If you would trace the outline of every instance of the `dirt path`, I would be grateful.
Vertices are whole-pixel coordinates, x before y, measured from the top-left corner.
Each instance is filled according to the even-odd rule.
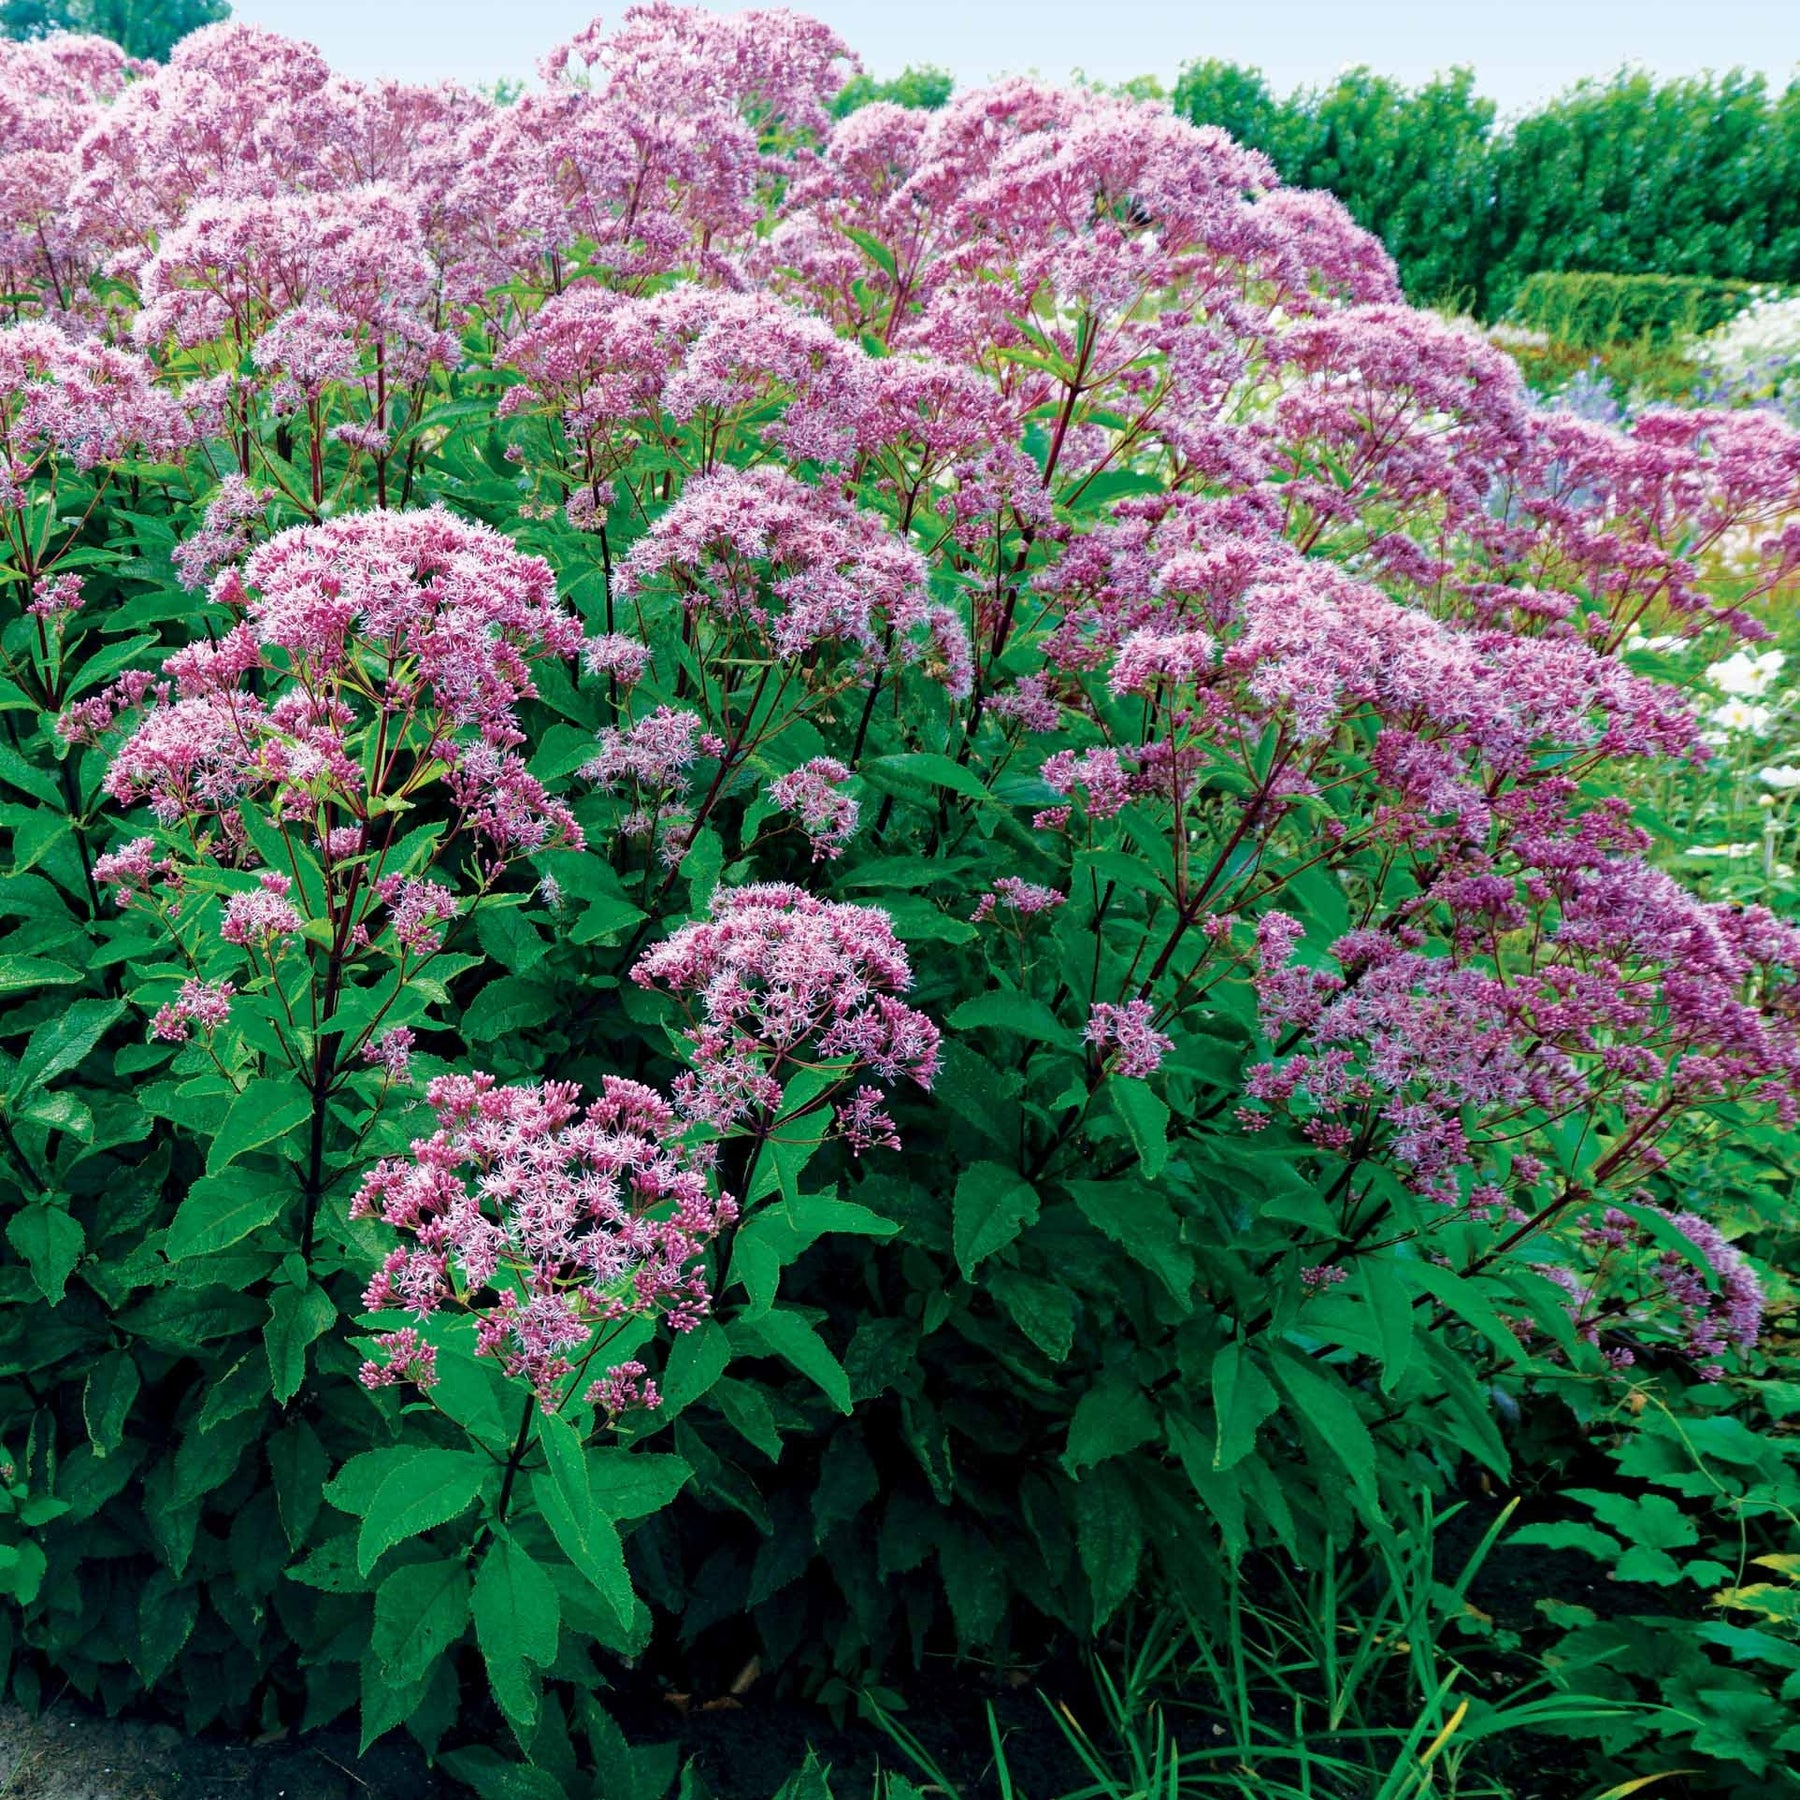
[[[301,1745],[281,1743],[253,1745],[207,1739],[189,1740],[171,1726],[105,1718],[64,1700],[35,1720],[16,1707],[0,1707],[0,1800],[449,1800],[450,1787],[432,1778],[406,1744],[377,1745],[359,1763],[352,1735],[314,1734]]]

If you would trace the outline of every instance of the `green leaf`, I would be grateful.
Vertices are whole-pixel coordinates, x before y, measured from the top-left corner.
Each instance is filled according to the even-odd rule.
[[[880,790],[890,791],[914,782],[946,789],[990,806],[996,803],[980,778],[969,768],[938,752],[905,752],[864,759],[858,766],[858,773]]]
[[[1569,1520],[1526,1525],[1511,1533],[1506,1540],[1510,1545],[1558,1550],[1580,1550],[1608,1563],[1619,1557],[1622,1547],[1618,1540],[1586,1522]]]
[[[436,1659],[462,1635],[470,1616],[470,1588],[466,1572],[460,1561],[448,1560],[410,1564],[392,1571],[377,1590],[370,1646],[388,1678],[402,1684],[420,1680],[430,1671]]]
[[[986,1286],[1025,1336],[1054,1362],[1064,1362],[1072,1350],[1075,1325],[1075,1301],[1068,1289],[1056,1283],[1023,1274],[1016,1270],[998,1269],[986,1278]]]
[[[731,1361],[732,1347],[724,1330],[715,1320],[705,1319],[693,1330],[676,1337],[668,1355],[660,1388],[663,1404],[655,1414],[658,1422],[671,1418],[709,1391]]]
[[[1661,1586],[1675,1585],[1683,1576],[1683,1568],[1664,1550],[1651,1546],[1635,1544],[1624,1550],[1613,1570],[1613,1579],[1625,1582],[1644,1582]]]
[[[973,1164],[958,1178],[953,1201],[953,1248],[959,1266],[966,1279],[983,1259],[1014,1241],[1039,1215],[1039,1199],[1033,1187],[1017,1172],[998,1163],[984,1161]]]
[[[560,1606],[554,1584],[540,1566],[511,1537],[501,1536],[489,1547],[477,1573],[472,1596],[472,1613],[478,1642],[487,1665],[497,1699],[510,1718],[527,1726],[536,1718],[538,1692],[527,1665],[546,1668],[555,1660],[560,1632]]]
[[[472,1452],[422,1447],[414,1450],[388,1470],[371,1500],[357,1539],[358,1569],[367,1574],[386,1549],[457,1517],[473,1502],[481,1490],[492,1467],[487,1458]]]
[[[1061,1022],[1043,1000],[1006,990],[993,990],[962,1002],[950,1015],[950,1024],[960,1031],[986,1027],[1004,1031],[1030,1040],[1046,1042],[1067,1047],[1077,1042],[1076,1034]]]
[[[250,1081],[233,1101],[207,1153],[207,1175],[217,1175],[238,1158],[283,1136],[312,1117],[312,1098],[297,1081],[258,1079]]]
[[[1664,1550],[1694,1546],[1699,1540],[1699,1527],[1671,1498],[1661,1494],[1648,1494],[1638,1498],[1604,1490],[1568,1489],[1565,1497],[1589,1506],[1601,1523],[1634,1544]]]
[[[44,958],[24,955],[0,955],[0,995],[32,990],[44,987],[78,984],[86,978],[80,971]]]
[[[603,1447],[587,1451],[587,1470],[594,1504],[615,1522],[629,1521],[656,1513],[670,1504],[692,1476],[690,1465],[677,1456],[613,1447]]]
[[[552,988],[511,975],[482,987],[463,1015],[461,1027],[463,1037],[471,1044],[489,1042],[509,1033],[543,1025],[556,1018],[564,1007]]]
[[[558,1546],[611,1609],[622,1628],[628,1627],[637,1604],[624,1561],[622,1546],[616,1526],[590,1502],[583,1513],[574,1511],[563,1489],[549,1473],[532,1477],[532,1495]]]
[[[731,1329],[734,1340],[740,1335],[756,1348],[783,1359],[818,1386],[841,1414],[850,1414],[852,1407],[848,1378],[840,1364],[805,1315],[794,1308],[776,1308],[753,1320],[738,1320]]]
[[[582,946],[612,938],[633,927],[646,916],[641,909],[620,898],[607,896],[596,899],[586,906],[570,932],[570,942]]]
[[[1375,1321],[1382,1372],[1380,1387],[1384,1393],[1391,1393],[1411,1362],[1420,1318],[1412,1295],[1389,1259],[1369,1256],[1359,1261],[1357,1283]]]
[[[83,1403],[84,1422],[96,1455],[105,1457],[121,1445],[125,1423],[141,1387],[141,1377],[135,1359],[128,1350],[115,1350],[100,1358],[91,1369],[84,1388]]]
[[[1168,1420],[1169,1441],[1197,1495],[1215,1518],[1228,1557],[1234,1565],[1249,1545],[1242,1471],[1219,1471],[1212,1468],[1213,1441],[1189,1419],[1172,1413]]]
[[[294,1196],[292,1191],[277,1174],[234,1169],[224,1174],[206,1176],[195,1182],[178,1207],[165,1242],[165,1254],[172,1263],[226,1249],[275,1219]]]
[[[63,797],[51,776],[37,767],[18,751],[0,741],[0,779],[60,811],[64,806]]]
[[[1143,1552],[1143,1529],[1136,1498],[1118,1465],[1106,1463],[1075,1485],[1074,1506],[1078,1555],[1091,1592],[1095,1627],[1106,1623],[1132,1591]]]
[[[445,1753],[440,1759],[443,1767],[475,1794],[478,1800],[568,1800],[563,1784],[546,1770],[501,1759],[496,1751],[485,1744]]]
[[[5,1229],[8,1242],[28,1265],[33,1280],[45,1300],[54,1308],[63,1299],[67,1281],[83,1255],[86,1242],[83,1226],[61,1207],[46,1203],[31,1203],[12,1216]]]
[[[1171,1114],[1167,1105],[1143,1080],[1116,1076],[1109,1077],[1108,1087],[1113,1103],[1137,1152],[1146,1178],[1155,1179],[1167,1164],[1170,1152],[1168,1129]]]
[[[1097,1181],[1073,1180],[1065,1184],[1085,1218],[1106,1237],[1120,1246],[1132,1259],[1158,1277],[1177,1301],[1186,1302],[1197,1273],[1194,1257],[1181,1242],[1181,1223],[1164,1194],[1131,1180]]]
[[[1477,1331],[1508,1361],[1519,1362],[1530,1360],[1516,1334],[1510,1330],[1479,1283],[1434,1263],[1417,1261],[1405,1265],[1406,1278],[1417,1287],[1428,1293],[1445,1308]]]
[[[1074,1477],[1084,1468],[1131,1451],[1162,1436],[1160,1421],[1149,1399],[1136,1383],[1111,1375],[1082,1395],[1071,1421],[1062,1466]]]
[[[77,1000],[35,1029],[15,1070],[8,1098],[14,1107],[37,1088],[78,1065],[125,1010],[124,1001],[87,999]]]
[[[724,1377],[714,1385],[711,1397],[733,1429],[765,1455],[772,1463],[781,1457],[781,1436],[767,1395],[761,1385]]]
[[[1275,1375],[1287,1394],[1292,1415],[1315,1431],[1345,1468],[1371,1517],[1379,1514],[1375,1443],[1344,1382],[1335,1372],[1283,1345],[1274,1361]]]
[[[314,1282],[303,1288],[280,1287],[270,1297],[270,1318],[263,1332],[274,1397],[284,1407],[298,1391],[305,1377],[306,1349],[335,1324],[338,1314],[326,1291]]]
[[[1211,1468],[1222,1471],[1231,1467],[1252,1451],[1258,1429],[1279,1407],[1279,1395],[1244,1347],[1234,1342],[1223,1347],[1212,1361],[1211,1384],[1217,1427]]]

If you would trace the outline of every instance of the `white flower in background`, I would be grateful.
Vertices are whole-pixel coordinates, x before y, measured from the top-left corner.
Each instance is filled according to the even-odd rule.
[[[1773,714],[1770,708],[1751,704],[1745,700],[1733,699],[1716,708],[1710,716],[1710,721],[1716,732],[1727,735],[1737,734],[1766,735],[1773,723]]]
[[[1688,640],[1678,634],[1647,636],[1634,633],[1627,638],[1625,647],[1628,652],[1648,652],[1656,654],[1667,654],[1681,648]]]
[[[1697,845],[1689,846],[1685,853],[1690,857],[1741,859],[1759,855],[1761,848],[1760,843],[1732,843],[1720,845],[1703,846]]]
[[[1490,342],[1507,349],[1530,348],[1548,348],[1552,341],[1548,332],[1504,321],[1482,328],[1476,321],[1470,320],[1479,329],[1483,329]]]
[[[1695,347],[1699,360],[1712,374],[1740,386],[1759,388],[1771,387],[1784,369],[1800,360],[1800,298],[1781,299],[1768,297],[1755,301],[1728,322],[1702,338]]]
[[[1785,653],[1776,648],[1755,656],[1741,649],[1705,670],[1706,679],[1723,694],[1740,698],[1756,698],[1765,694],[1785,665]]]
[[[1780,792],[1786,792],[1800,789],[1800,766],[1782,764],[1761,768],[1756,777],[1765,785]]]

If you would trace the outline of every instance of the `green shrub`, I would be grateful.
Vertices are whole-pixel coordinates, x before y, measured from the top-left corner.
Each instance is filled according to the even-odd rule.
[[[1734,317],[1759,291],[1749,283],[1697,276],[1541,271],[1528,276],[1519,287],[1508,316],[1514,323],[1546,334],[1554,343],[1589,352],[1607,351],[1631,344],[1661,349],[1710,330]]]
[[[954,89],[954,78],[949,71],[934,65],[910,65],[897,76],[883,81],[861,73],[852,77],[831,101],[833,117],[842,118],[874,101],[936,111],[947,103]]]

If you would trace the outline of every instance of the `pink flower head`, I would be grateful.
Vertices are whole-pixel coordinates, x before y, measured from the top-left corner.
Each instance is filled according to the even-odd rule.
[[[841,646],[864,664],[880,664],[893,656],[921,660],[933,646],[933,630],[955,633],[951,625],[934,621],[926,600],[924,560],[911,545],[894,536],[879,519],[766,464],[749,470],[726,469],[693,481],[632,551],[621,572],[620,591],[634,594],[654,582],[668,582],[682,595],[684,607],[722,643],[741,640],[785,661],[819,657],[827,646]]]
[[[412,1051],[415,1043],[415,1034],[409,1027],[390,1027],[368,1040],[363,1047],[363,1060],[380,1066],[392,1082],[403,1083],[410,1079]]]
[[[152,1036],[159,1040],[177,1043],[188,1041],[190,1025],[211,1032],[227,1022],[235,989],[229,981],[210,983],[191,977],[183,985],[176,1000],[160,1007],[152,1020]]]
[[[463,825],[502,856],[559,843],[579,849],[582,835],[567,807],[547,795],[516,753],[523,736],[514,709],[536,693],[532,662],[578,653],[581,625],[559,605],[547,564],[521,554],[498,533],[435,509],[413,513],[369,512],[283,532],[215,580],[214,598],[242,610],[244,620],[215,645],[197,643],[165,660],[165,677],[141,722],[114,755],[105,790],[123,806],[146,800],[162,821],[226,821],[241,801],[255,796],[281,817],[312,816],[327,830],[364,818],[381,798],[366,791],[365,742],[383,745],[378,776],[397,787],[433,774],[444,778]]]
[[[990,890],[982,894],[970,916],[972,922],[982,923],[1000,908],[1021,918],[1050,910],[1063,904],[1067,897],[1057,890],[1012,876],[1002,876],[995,880]]]
[[[1127,1077],[1145,1078],[1157,1072],[1165,1055],[1175,1047],[1172,1038],[1154,1028],[1155,1009],[1149,1001],[1138,997],[1120,1005],[1099,1001],[1093,1005],[1083,1037],[1105,1059],[1109,1059],[1114,1072]]]
[[[227,896],[220,936],[228,943],[268,950],[276,939],[299,933],[302,919],[288,898],[293,884],[288,876],[267,871],[260,878],[256,889]]]
[[[705,1160],[679,1141],[674,1112],[653,1090],[610,1076],[591,1102],[569,1083],[503,1087],[481,1073],[435,1079],[426,1089],[438,1130],[415,1142],[410,1157],[380,1161],[352,1202],[352,1217],[379,1217],[405,1240],[386,1258],[364,1297],[370,1310],[400,1309],[424,1318],[450,1304],[477,1312],[477,1348],[531,1388],[547,1411],[567,1401],[585,1349],[603,1327],[633,1315],[666,1316],[677,1331],[691,1328],[707,1310],[708,1287],[696,1264],[707,1243],[737,1215],[732,1197],[711,1192]]]
[[[582,666],[591,674],[609,676],[625,686],[633,686],[642,678],[651,663],[650,647],[637,640],[618,634],[607,634],[585,641],[582,650]]]
[[[940,1035],[928,1018],[894,998],[912,985],[911,966],[886,914],[875,907],[822,901],[793,886],[771,884],[721,890],[714,895],[708,920],[685,926],[641,957],[631,973],[639,985],[665,987],[685,1004],[694,1022],[688,1033],[693,1067],[676,1082],[676,1099],[686,1114],[722,1129],[751,1113],[776,1107],[789,1066],[818,1059],[845,1060],[844,1079],[865,1070],[890,1083],[905,1075],[928,1087],[936,1071]]]
[[[83,577],[72,573],[49,577],[38,582],[34,590],[34,597],[25,609],[30,615],[41,618],[53,619],[79,610],[83,604]]]
[[[818,757],[772,782],[767,791],[772,805],[798,815],[803,831],[812,844],[813,861],[835,859],[857,831],[859,812],[857,800],[842,791],[842,785],[851,779],[851,769],[832,757]]]

